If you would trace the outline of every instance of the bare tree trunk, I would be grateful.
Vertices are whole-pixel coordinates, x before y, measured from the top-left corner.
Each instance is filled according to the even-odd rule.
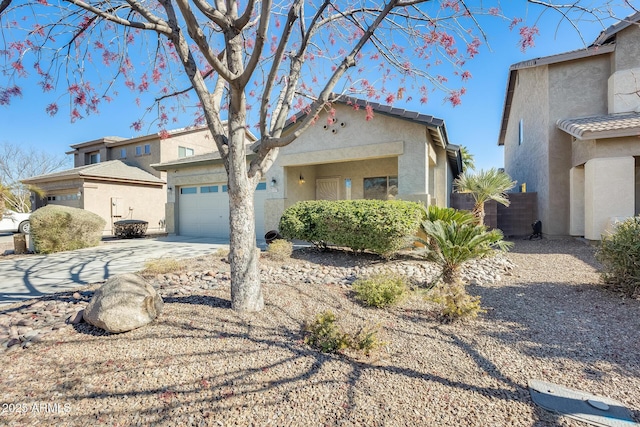
[[[231,268],[231,300],[233,309],[239,311],[253,312],[262,310],[264,305],[259,272],[259,250],[256,245],[254,199],[254,192],[259,176],[248,177],[245,141],[246,131],[246,100],[243,88],[230,85],[229,95],[228,138],[229,155],[226,162],[228,177],[228,187],[230,214],[230,249],[229,260]],[[241,47],[235,39],[235,43],[230,43],[229,63],[234,65],[229,68],[236,72],[242,68],[241,55]]]
[[[230,204],[230,253],[229,258],[231,269],[231,293],[232,309],[240,311],[260,311],[264,305],[259,272],[259,264],[260,250],[256,247],[255,220],[253,197],[253,189],[246,185],[237,187],[232,193],[230,184],[229,190]],[[243,181],[247,181],[245,176]]]

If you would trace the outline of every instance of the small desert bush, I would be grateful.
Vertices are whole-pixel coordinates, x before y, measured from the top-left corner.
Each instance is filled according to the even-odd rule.
[[[482,309],[480,303],[480,297],[469,296],[466,292],[463,285],[459,284],[450,285],[444,284],[433,290],[427,299],[436,303],[441,306],[440,314],[443,321],[448,322],[476,318],[481,313],[487,311]]]
[[[356,298],[366,305],[369,306],[381,308],[397,303],[406,295],[408,289],[404,277],[396,274],[386,273],[371,276],[368,278],[359,279],[354,282],[352,287],[356,295]]]
[[[602,276],[605,283],[609,283],[622,289],[625,294],[632,296],[640,291],[640,216],[636,217],[630,218],[616,225],[614,232],[609,235],[604,235],[596,255],[597,260],[603,265]]]
[[[184,269],[184,264],[176,259],[170,258],[160,258],[156,259],[149,260],[145,263],[145,267],[141,274],[145,275],[149,275],[166,274],[171,273],[178,272]]]
[[[279,261],[284,261],[290,258],[293,252],[293,244],[287,240],[281,239],[277,239],[268,245],[267,251],[268,257],[274,260]]]
[[[336,316],[332,311],[327,311],[316,316],[315,320],[307,323],[304,328],[305,336],[305,343],[318,350],[324,353],[336,353],[346,349],[352,349],[363,353],[369,355],[371,351],[384,344],[378,338],[378,328],[374,327],[364,328],[354,334],[347,333],[338,325]]]
[[[36,210],[30,217],[31,234],[36,252],[45,254],[97,246],[101,240],[106,221],[94,213],[81,209],[56,205],[49,205]]]

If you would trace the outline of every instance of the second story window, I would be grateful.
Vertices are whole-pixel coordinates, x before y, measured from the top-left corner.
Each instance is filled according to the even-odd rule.
[[[136,149],[136,156],[138,156],[142,155],[142,146],[136,146],[135,151]]]
[[[126,158],[127,155],[126,150],[125,148],[121,148],[120,151],[120,158],[122,159]]]
[[[99,163],[100,161],[100,153],[98,152],[94,152],[96,153],[90,153],[89,156],[89,163],[92,164]]]
[[[136,146],[135,151],[136,149],[136,156],[146,155],[151,154],[151,148],[150,144],[146,144],[143,146]]]
[[[144,147],[144,154],[149,154],[151,153],[150,144],[145,144]]]
[[[179,146],[178,148],[179,154],[178,152],[178,157],[181,158],[192,156],[194,155],[194,150],[191,148]]]
[[[519,122],[518,135],[518,145],[522,145],[522,144],[524,140],[524,122],[522,118]]]

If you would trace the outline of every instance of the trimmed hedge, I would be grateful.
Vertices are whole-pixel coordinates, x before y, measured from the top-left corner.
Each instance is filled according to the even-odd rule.
[[[418,203],[396,200],[389,201],[375,200],[355,200],[321,201],[301,201],[284,211],[279,224],[280,233],[286,238],[304,240],[324,248],[329,244],[347,247],[355,251],[367,250],[386,257],[411,244],[424,216],[424,206]]]
[[[34,241],[34,247],[36,252],[45,254],[96,246],[99,245],[106,222],[99,216],[91,212],[81,209],[56,205],[49,205],[36,210],[30,217],[31,237]]]

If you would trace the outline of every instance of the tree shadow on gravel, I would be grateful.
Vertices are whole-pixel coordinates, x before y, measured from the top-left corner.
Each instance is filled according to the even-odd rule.
[[[527,346],[522,350],[529,356],[540,358],[568,358],[590,364],[600,361],[616,364],[625,369],[632,369],[635,363],[637,370],[637,357],[629,348],[629,343],[640,343],[640,329],[629,324],[630,319],[637,319],[640,314],[640,301],[629,299],[623,300],[617,295],[593,284],[573,285],[558,283],[544,282],[532,284],[517,283],[513,286],[489,287],[469,286],[469,294],[481,296],[482,306],[490,310],[483,316],[488,320],[506,324],[516,324],[505,331],[495,332],[487,330],[488,334],[506,343],[517,342]],[[622,324],[630,327],[621,328]]]
[[[201,295],[193,294],[195,295],[175,296],[168,296],[163,298],[164,303],[169,304],[175,303],[188,304],[195,304],[207,306],[214,308],[220,308],[231,309],[232,305],[230,300],[208,295]]]
[[[513,240],[514,246],[509,252],[517,254],[547,254],[551,255],[558,254],[563,254],[570,255],[582,261],[597,270],[601,269],[602,265],[595,260],[595,253],[598,247],[596,242],[591,242],[587,240],[579,238],[568,238],[545,238],[537,240]]]
[[[302,261],[329,267],[350,267],[374,265],[382,265],[390,261],[376,254],[368,252],[356,253],[347,248],[328,248],[323,250],[313,247],[306,247],[294,251],[291,256],[292,260]],[[421,259],[409,251],[397,254],[391,261],[415,261]]]

